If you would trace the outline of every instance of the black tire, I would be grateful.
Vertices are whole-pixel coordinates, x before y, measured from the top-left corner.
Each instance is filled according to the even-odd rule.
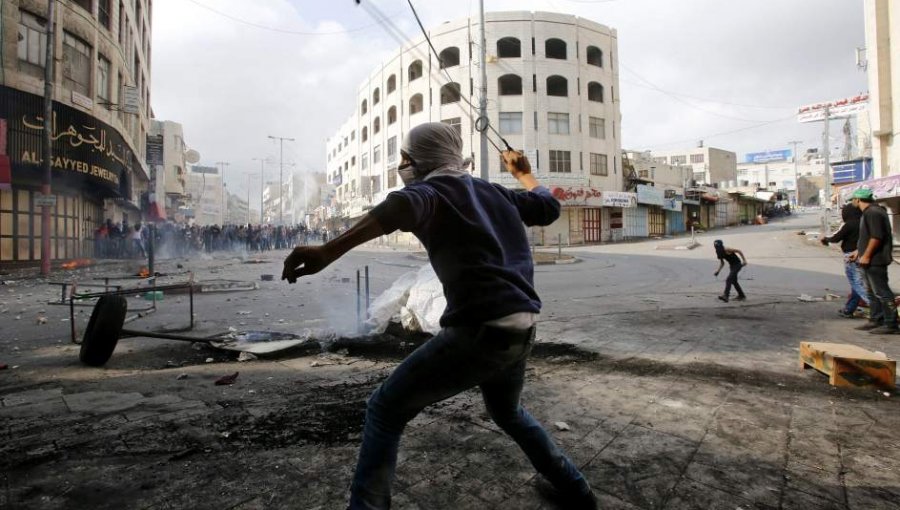
[[[115,295],[107,295],[99,298],[93,310],[82,340],[80,352],[80,360],[87,365],[97,367],[103,366],[110,358],[117,344],[123,327],[127,310],[127,302],[124,297]]]

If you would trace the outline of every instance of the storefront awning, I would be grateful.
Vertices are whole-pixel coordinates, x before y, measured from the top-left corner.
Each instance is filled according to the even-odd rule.
[[[852,184],[843,187],[839,190],[841,202],[846,201],[855,190],[862,188],[867,188],[872,190],[876,200],[892,198],[900,196],[900,174],[877,179],[873,179]]]

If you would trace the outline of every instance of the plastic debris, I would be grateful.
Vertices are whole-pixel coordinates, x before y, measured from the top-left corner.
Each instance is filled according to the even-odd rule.
[[[214,385],[231,385],[235,383],[238,376],[240,372],[235,372],[234,374],[222,377],[215,381]]]
[[[255,355],[251,353],[247,352],[241,352],[238,357],[237,360],[239,362],[245,362],[255,360],[259,358]]]
[[[560,422],[555,422],[554,424],[558,430],[563,431],[567,431],[571,430],[571,428],[566,422],[558,421]]]
[[[36,320],[36,324],[41,325],[46,324],[47,322],[47,318],[43,316],[39,316]]]
[[[819,302],[825,300],[822,298],[814,297],[807,294],[801,294],[797,299],[802,302]]]
[[[214,358],[210,357],[209,357],[205,359],[205,363],[210,363],[214,362]]]
[[[252,311],[242,310],[244,311],[239,311],[238,310],[237,315],[251,315],[252,313]]]

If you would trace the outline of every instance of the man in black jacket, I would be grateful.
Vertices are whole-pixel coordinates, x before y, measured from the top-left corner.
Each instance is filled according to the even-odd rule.
[[[859,236],[860,220],[862,216],[860,209],[849,202],[842,209],[842,217],[843,223],[840,229],[830,237],[823,237],[820,242],[826,246],[830,243],[841,243],[841,250],[843,254],[845,273],[851,287],[850,295],[845,305],[839,312],[842,317],[851,318],[860,303],[867,300],[868,293],[864,284],[864,274],[857,261],[850,258],[856,252]]]
[[[893,246],[892,229],[887,212],[881,207],[874,204],[874,198],[871,190],[862,188],[856,190],[852,196],[853,204],[862,211],[857,252],[850,257],[862,267],[867,285],[870,308],[870,320],[865,324],[858,327],[859,330],[867,330],[873,334],[896,334],[898,330],[897,308],[894,302],[894,294],[890,288],[888,278],[888,267],[891,263]]]

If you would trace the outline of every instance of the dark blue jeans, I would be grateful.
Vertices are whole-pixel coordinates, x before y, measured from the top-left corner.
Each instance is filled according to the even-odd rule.
[[[538,471],[560,490],[569,493],[586,493],[590,488],[579,470],[555,445],[545,430],[520,404],[526,361],[531,349],[531,340],[520,342],[508,342],[509,337],[496,328],[457,327],[442,329],[439,334],[414,351],[369,398],[361,449],[351,489],[350,509],[386,509],[390,507],[391,495],[390,490],[395,471],[400,437],[407,423],[428,405],[441,401],[476,386],[480,387],[487,411],[496,424],[515,440]]]
[[[851,292],[844,308],[844,312],[851,314],[856,310],[863,299],[868,300],[868,292],[865,285],[863,271],[856,261],[849,260],[849,257],[852,252],[845,252],[844,256],[845,274],[851,286]]]
[[[897,312],[897,308],[894,303],[894,294],[890,288],[888,280],[888,270],[887,266],[868,266],[863,269],[867,287],[870,310],[870,320],[876,322],[882,323],[887,326],[896,327],[898,323]]]

